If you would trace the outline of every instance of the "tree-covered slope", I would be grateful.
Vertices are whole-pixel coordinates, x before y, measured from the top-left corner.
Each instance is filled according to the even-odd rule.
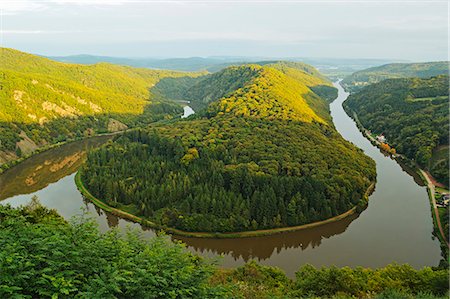
[[[293,62],[281,61],[274,63],[268,64],[266,65],[277,69],[281,71],[285,74],[294,79],[301,82],[307,86],[315,93],[324,99],[328,101],[333,101],[337,96],[337,89],[333,87],[329,79],[323,75],[315,68],[310,65],[303,63],[297,62]]]
[[[163,78],[193,76],[193,74],[140,69],[103,63],[92,65],[83,65],[60,63],[41,57],[6,48],[0,48],[0,152],[12,152],[20,156],[20,152],[29,151],[43,145],[98,132],[112,131],[135,125],[141,121],[148,122],[164,115],[179,113],[181,108],[172,104],[153,101],[150,88]],[[23,146],[24,141],[29,147]],[[3,162],[0,156],[0,164]]]
[[[87,162],[82,169],[82,180],[91,193],[111,205],[120,207],[151,220],[162,226],[167,226],[189,231],[230,232],[299,225],[329,218],[345,212],[359,204],[363,206],[367,200],[366,191],[375,179],[375,163],[353,145],[342,138],[335,129],[329,116],[327,103],[302,82],[270,66],[245,65],[226,69],[198,83],[206,88],[199,88],[199,101],[210,103],[204,110],[186,120],[165,124],[153,125],[151,129],[124,134],[112,143],[90,153]]]
[[[233,77],[242,78],[240,73],[249,71],[254,72],[250,80],[242,83],[243,86],[236,89],[224,96],[216,97],[220,99],[211,104],[206,111],[211,115],[233,114],[238,117],[263,118],[269,120],[277,119],[302,121],[307,122],[331,123],[328,107],[327,103],[313,92],[308,86],[315,86],[323,82],[319,77],[313,82],[310,75],[295,69],[286,68],[282,72],[270,65],[263,67],[255,65],[246,65],[248,66],[234,67],[228,69],[231,73],[228,79],[234,81]],[[221,86],[221,82],[217,82],[211,86],[217,85]],[[197,84],[203,89],[202,84]]]
[[[365,86],[382,81],[386,79],[397,78],[403,78],[412,77],[427,78],[443,74],[449,74],[449,61],[442,61],[440,62],[412,63],[401,63],[387,64],[382,66],[370,68],[365,70],[358,71],[347,77],[342,82],[344,87],[351,92],[354,92],[359,90]]]
[[[282,62],[262,62],[259,64],[229,67],[219,72],[210,75],[191,86],[187,89],[184,95],[185,99],[190,100],[194,109],[202,109],[210,102],[228,95],[251,82],[256,77],[263,72],[269,72],[266,70],[271,70],[272,74],[278,73],[273,70],[277,70],[285,75],[287,75],[282,78],[291,81],[285,85],[291,85],[295,81],[294,86],[301,82],[303,90],[296,91],[303,96],[302,97],[311,107],[318,103],[314,99],[320,96],[329,101],[333,100],[337,95],[337,90],[332,86],[331,82],[322,75],[313,67],[306,64],[293,62]],[[328,106],[322,100],[320,105]],[[236,71],[241,72],[237,77]],[[306,93],[310,93],[307,97]],[[321,109],[329,109],[322,107]]]
[[[349,114],[356,113],[363,126],[369,129],[374,133],[379,134],[383,133],[386,137],[388,143],[395,148],[397,152],[415,161],[422,167],[430,170],[432,174],[442,182],[448,185],[448,177],[449,159],[448,154],[449,138],[448,134],[449,130],[449,76],[442,75],[427,79],[412,78],[402,79],[389,79],[362,89],[359,93],[352,94],[344,103],[344,107]]]

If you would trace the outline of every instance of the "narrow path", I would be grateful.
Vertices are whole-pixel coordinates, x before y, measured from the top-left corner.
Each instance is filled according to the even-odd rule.
[[[440,233],[443,239],[446,243],[450,249],[450,245],[447,241],[446,235],[442,227],[439,212],[436,204],[435,195],[435,187],[432,181],[428,175],[424,170],[420,169],[419,169],[422,175],[426,180],[427,182],[427,186],[429,190],[432,203],[433,210],[435,214],[437,226],[438,226]]]

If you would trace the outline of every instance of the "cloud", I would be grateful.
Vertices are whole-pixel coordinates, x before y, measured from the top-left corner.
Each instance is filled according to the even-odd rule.
[[[103,6],[118,5],[122,5],[128,3],[126,2],[130,3],[130,1],[122,0],[50,0],[49,3],[52,4],[57,4],[62,5],[66,4],[79,5],[95,5],[100,6],[105,5]]]
[[[46,0],[42,1],[30,0],[0,0],[0,8],[4,16],[5,15],[13,15],[22,12],[43,10],[59,6],[68,6],[72,5],[83,6],[115,6],[120,5],[127,4],[127,0]]]
[[[0,8],[3,15],[17,14],[17,13],[25,11],[34,11],[43,9],[46,5],[44,3],[40,3],[35,1],[27,0],[18,0],[14,1],[8,0],[4,0],[0,2]]]
[[[15,34],[13,35],[20,34],[25,34],[29,35],[40,34],[58,34],[77,33],[81,33],[84,31],[78,30],[2,30],[1,33],[4,34]]]

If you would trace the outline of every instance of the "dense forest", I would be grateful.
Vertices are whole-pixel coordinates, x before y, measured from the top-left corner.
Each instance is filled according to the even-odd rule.
[[[376,178],[374,162],[353,145],[342,138],[333,127],[326,102],[300,81],[293,74],[302,70],[291,68],[288,74],[270,66],[247,65],[239,67],[231,67],[206,78],[195,86],[196,90],[201,90],[205,96],[198,99],[203,102],[208,99],[208,107],[188,119],[166,124],[154,124],[149,129],[127,132],[113,142],[91,152],[81,171],[82,180],[91,193],[108,204],[126,210],[162,225],[188,231],[230,232],[299,225],[329,218],[340,214],[358,205],[362,208],[367,202],[366,191]],[[318,78],[317,82],[322,86],[323,80]]]
[[[433,269],[426,267],[418,271],[407,265],[389,265],[380,269],[326,267],[318,269],[309,265],[302,266],[298,271],[294,280],[290,279],[278,268],[259,265],[253,261],[234,269],[220,269],[212,263],[187,251],[182,243],[173,243],[164,234],[147,241],[135,231],[120,232],[116,229],[101,233],[94,221],[84,215],[67,222],[54,211],[41,206],[35,198],[29,205],[18,208],[0,205],[0,298],[7,298],[284,298],[380,298],[405,299],[414,298],[431,299],[448,297],[448,269]]]
[[[187,77],[165,78],[159,81],[151,90],[153,96],[156,99],[164,101],[189,101],[192,108],[196,111],[203,109],[212,101],[219,99],[228,95],[248,84],[258,73],[258,70],[254,68],[246,68],[244,70],[238,66],[233,66],[227,68],[220,72],[200,77]],[[330,81],[311,66],[303,63],[282,61],[266,61],[253,64],[255,65],[271,67],[279,70],[289,77],[297,81],[300,81],[309,88],[317,95],[329,101],[334,100],[337,96],[337,89],[333,87]],[[240,69],[240,76],[236,77],[236,69]],[[321,102],[322,106],[326,104]],[[313,103],[307,103],[312,105]]]
[[[445,75],[449,73],[449,61],[443,61],[441,62],[411,63],[400,63],[388,64],[355,72],[343,79],[342,84],[345,89],[351,92],[355,92],[368,85],[380,82],[386,79],[414,77],[423,78],[428,78],[444,74]]]
[[[197,77],[204,73],[196,74],[134,68],[104,63],[89,65],[66,64],[6,48],[0,48],[0,165],[7,160],[19,157],[45,145],[95,134],[116,131],[181,114],[183,109],[179,104],[154,98],[150,89],[162,79],[169,77]]]
[[[443,183],[448,184],[449,178],[449,138],[448,134],[449,130],[449,77],[443,75],[427,79],[412,78],[402,79],[390,79],[371,85],[352,95],[344,102],[344,107],[349,115],[356,113],[359,120],[365,128],[369,129],[375,134],[384,134],[388,144],[396,149],[397,153],[402,154],[414,161],[424,168],[430,170],[433,176]]]

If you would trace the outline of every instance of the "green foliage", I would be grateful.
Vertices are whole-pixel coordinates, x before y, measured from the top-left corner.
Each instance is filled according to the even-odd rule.
[[[153,126],[153,130],[135,131],[126,133],[107,146],[91,151],[82,170],[82,181],[91,193],[108,204],[116,206],[133,204],[141,215],[160,225],[188,231],[231,232],[299,225],[326,219],[344,213],[366,198],[365,193],[376,177],[374,163],[357,148],[342,138],[332,126],[326,102],[313,93],[308,87],[274,68],[250,65],[227,69],[198,83],[205,94],[219,90],[227,90],[227,96],[213,94],[222,98],[212,100],[206,109],[190,119]],[[305,98],[318,104],[310,107]],[[240,84],[232,85],[243,78],[247,78]]]
[[[274,92],[278,90],[278,95],[270,95],[271,99],[276,99],[278,96],[284,98],[288,97],[295,102],[294,94],[302,101],[306,101],[308,105],[316,109],[316,113],[323,117],[328,117],[328,105],[317,97],[320,96],[328,100],[334,99],[337,95],[337,91],[328,80],[321,75],[316,69],[308,65],[302,63],[286,62],[271,62],[266,64],[262,67],[256,64],[230,67],[206,77],[205,79],[201,80],[186,91],[185,98],[191,101],[191,105],[196,111],[207,106],[207,104],[218,99],[225,98],[244,87],[251,89],[253,84],[258,88],[262,88],[269,82],[278,86],[271,86],[270,91]],[[263,91],[257,89],[250,92],[243,90],[248,94],[263,95]],[[276,77],[288,82],[275,82]],[[260,82],[263,80],[267,82]]]
[[[429,266],[417,271],[408,265],[391,264],[383,268],[375,269],[358,267],[353,269],[346,267],[341,268],[333,267],[325,267],[318,269],[310,265],[302,266],[296,274],[296,280],[289,279],[279,268],[259,265],[252,260],[243,266],[235,269],[217,271],[212,278],[213,283],[224,285],[230,285],[235,286],[233,296],[237,298],[361,298],[405,299],[422,298],[422,299],[444,297],[448,292],[448,274],[446,270],[432,270]]]
[[[341,268],[333,267],[317,269],[309,265],[302,266],[296,274],[296,280],[294,288],[297,295],[304,296],[311,296],[330,297],[334,295],[342,294],[359,297],[367,296],[367,294],[376,294],[391,290],[415,294],[425,292],[442,296],[448,292],[448,272],[445,270],[436,270],[426,267],[420,270],[416,270],[408,265],[403,265],[391,264],[384,268],[374,269],[370,269],[358,267],[353,269],[347,267]]]
[[[445,145],[439,146],[433,149],[428,168],[429,168],[431,174],[440,181],[447,185],[450,179],[449,176],[449,167],[450,169],[449,160],[449,144]]]
[[[269,120],[278,119],[307,122],[311,122],[332,123],[329,114],[328,107],[325,101],[312,92],[310,88],[302,81],[286,74],[271,67],[261,67],[254,65],[250,65],[225,70],[230,72],[230,78],[241,77],[240,73],[254,71],[252,79],[245,84],[227,95],[212,103],[208,107],[208,117],[225,114],[237,117],[262,118]],[[216,86],[222,86],[219,79]],[[230,79],[233,83],[236,80]],[[294,68],[292,72],[297,72]],[[300,78],[304,78],[303,74]]]
[[[296,280],[290,280],[279,268],[260,265],[253,261],[235,269],[219,269],[199,257],[188,252],[180,242],[172,242],[165,236],[157,236],[146,242],[135,230],[121,234],[114,229],[104,233],[99,232],[96,224],[84,215],[67,222],[54,211],[42,207],[35,197],[28,206],[17,208],[0,205],[0,298],[7,298],[356,298],[411,298],[433,299],[448,293],[448,270],[433,270],[427,267],[417,271],[407,265],[389,265],[385,268],[375,269],[358,268],[354,269],[333,267],[317,269],[308,265],[301,267],[296,274]]]
[[[16,209],[0,205],[0,297],[5,298],[220,298],[225,297],[223,288],[209,285],[208,280],[215,268],[198,257],[188,253],[180,243],[172,243],[166,236],[156,237],[149,241],[145,241],[135,232],[128,231],[124,236],[113,230],[100,234],[94,222],[85,218],[74,219],[71,223],[67,223],[54,212],[34,203],[32,206]]]
[[[448,100],[449,90],[449,77],[444,75],[427,79],[412,78],[406,79],[391,79],[366,87],[358,93],[351,95],[344,103],[344,107],[350,116],[355,111],[364,127],[377,134],[383,133],[389,144],[395,148],[397,152],[416,162],[423,168],[430,169],[432,174],[443,183],[448,184],[449,176],[448,168],[449,120]],[[424,101],[411,101],[411,99],[431,97],[436,99]]]
[[[445,75],[449,73],[449,65],[448,61],[444,61],[440,62],[412,63],[402,63],[388,64],[359,71],[345,78],[342,82],[343,85],[348,91],[355,92],[368,85],[382,81],[386,79],[401,78],[413,77],[426,78],[441,75]]]
[[[0,151],[15,152],[18,141],[25,139],[23,132],[36,144],[32,148],[98,133],[104,133],[112,130],[108,125],[111,118],[130,127],[140,125],[182,113],[181,105],[168,102],[157,93],[153,94],[150,89],[162,79],[170,77],[193,77],[201,75],[168,71],[141,69],[103,63],[92,65],[67,64],[53,61],[45,58],[5,48],[0,48]]]
[[[294,282],[286,276],[282,270],[276,267],[262,266],[253,260],[248,262],[243,266],[233,269],[220,269],[216,271],[211,280],[213,284],[234,286],[230,289],[233,298],[295,298],[293,291]]]
[[[443,227],[444,232],[449,232],[449,207],[448,205],[445,209],[445,211],[442,216],[441,219],[441,220]]]
[[[226,96],[250,83],[252,79],[256,76],[261,68],[257,66],[250,65],[245,67],[230,67],[208,76],[207,77],[188,89],[185,93],[186,100],[192,100],[192,109],[197,110],[204,108],[211,102]]]
[[[197,77],[185,76],[187,77],[167,78],[161,79],[151,90],[154,99],[166,100],[179,101],[186,101],[190,99],[186,94],[189,89],[200,81],[205,79],[205,76]]]

